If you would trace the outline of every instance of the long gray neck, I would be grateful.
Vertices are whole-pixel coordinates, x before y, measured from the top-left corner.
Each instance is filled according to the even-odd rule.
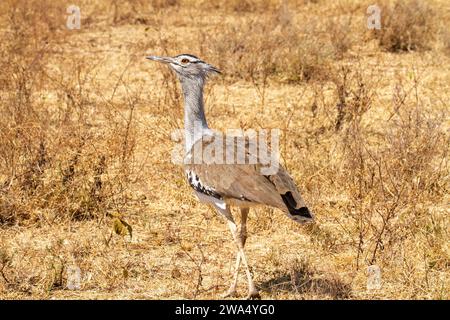
[[[204,131],[209,129],[208,127],[204,111],[203,94],[204,79],[198,78],[182,78],[181,81],[182,89],[184,97],[184,117],[185,139],[185,148],[186,152],[190,151],[195,142],[202,137]]]

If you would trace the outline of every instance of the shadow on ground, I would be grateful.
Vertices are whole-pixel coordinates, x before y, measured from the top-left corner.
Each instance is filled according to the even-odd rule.
[[[342,281],[337,275],[331,274],[329,276],[312,271],[308,265],[302,264],[296,265],[293,268],[279,272],[270,280],[257,284],[257,286],[260,290],[268,293],[269,294],[279,294],[283,292],[288,292],[296,295],[298,299],[310,299],[313,297],[319,299],[346,299],[351,298],[351,289],[350,285]]]

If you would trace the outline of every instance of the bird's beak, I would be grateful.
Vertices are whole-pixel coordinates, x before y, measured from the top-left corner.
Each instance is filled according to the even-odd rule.
[[[209,65],[209,70],[210,72],[214,72],[218,74],[219,74],[223,73],[217,68],[211,65]]]
[[[167,64],[172,62],[172,58],[168,57],[152,56],[147,56],[146,59],[147,59],[159,62],[165,63]]]

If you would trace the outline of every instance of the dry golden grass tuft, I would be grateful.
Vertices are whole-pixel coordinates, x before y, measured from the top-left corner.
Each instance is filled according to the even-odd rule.
[[[172,131],[182,126],[182,99],[176,78],[165,68],[144,60],[145,53],[162,54],[192,53],[219,67],[225,75],[211,80],[206,89],[207,117],[214,128],[281,128],[282,163],[292,173],[304,197],[317,216],[316,224],[300,227],[270,207],[251,210],[247,251],[257,285],[266,299],[448,299],[450,290],[449,204],[449,45],[448,36],[450,8],[446,1],[382,2],[382,30],[375,32],[365,30],[368,1],[203,1],[81,1],[82,29],[69,31],[65,26],[66,2],[9,0],[0,4],[0,242],[0,298],[101,298],[198,299],[219,298],[229,285],[235,250],[222,219],[208,207],[198,203],[185,183],[181,168],[169,160],[175,142],[170,139]],[[382,288],[374,290],[367,289],[367,266],[378,265],[382,273]],[[73,270],[80,270],[79,288],[68,288]],[[238,289],[245,291],[244,277]]]

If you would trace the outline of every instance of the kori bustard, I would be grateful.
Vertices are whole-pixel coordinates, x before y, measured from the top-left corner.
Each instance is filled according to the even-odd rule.
[[[224,155],[235,152],[236,139],[223,139],[223,135],[212,130],[208,127],[204,111],[203,90],[207,77],[212,74],[221,73],[218,69],[193,55],[187,54],[181,54],[174,57],[147,56],[148,59],[166,64],[176,73],[180,81],[184,98],[185,159],[184,164],[187,179],[200,201],[211,204],[219,213],[225,217],[237,247],[237,253],[233,280],[229,290],[225,296],[235,296],[240,264],[243,263],[248,281],[248,299],[261,298],[253,281],[244,250],[247,235],[246,224],[250,206],[262,204],[274,207],[282,210],[292,219],[299,223],[305,223],[313,220],[313,215],[307,207],[299,193],[293,180],[281,165],[277,166],[277,171],[269,174],[263,174],[262,166],[257,163],[268,163],[258,151],[256,156],[258,161],[252,164],[206,161],[198,161],[198,150],[203,150],[216,141],[225,149]],[[229,206],[236,206],[240,208],[241,217],[239,229],[236,223]],[[248,139],[242,144],[247,157],[251,157],[251,147]]]

